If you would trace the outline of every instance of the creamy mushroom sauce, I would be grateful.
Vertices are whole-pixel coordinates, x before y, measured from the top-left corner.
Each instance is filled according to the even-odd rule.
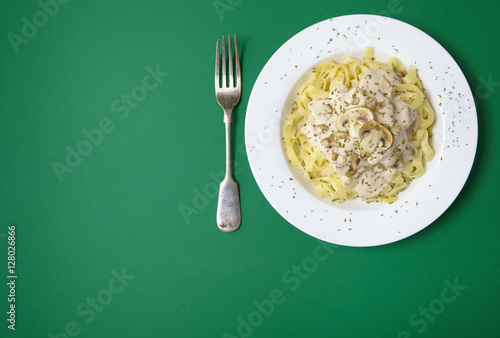
[[[310,144],[321,149],[342,179],[343,187],[354,188],[362,198],[376,197],[388,183],[392,182],[396,173],[402,171],[417,152],[411,141],[412,136],[418,128],[419,118],[418,112],[396,95],[394,89],[401,81],[403,74],[382,70],[368,70],[363,75],[358,87],[349,89],[344,85],[333,86],[328,99],[314,100],[309,103],[309,111],[314,118],[300,129],[307,137]]]

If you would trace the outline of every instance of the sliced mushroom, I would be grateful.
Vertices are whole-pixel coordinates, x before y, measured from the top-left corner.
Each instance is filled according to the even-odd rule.
[[[375,172],[381,172],[387,169],[385,167],[383,164],[379,164],[375,166],[374,169]]]
[[[366,138],[373,130],[377,130],[379,129],[379,125],[377,122],[373,121],[369,122],[371,123],[367,123],[363,124],[362,128],[360,128],[359,132],[359,136],[362,138]]]
[[[337,159],[337,164],[339,167],[343,167],[346,163],[346,157],[342,155],[339,155]]]
[[[416,149],[412,146],[414,145],[409,145],[411,146],[407,147],[407,150],[410,155],[410,156],[414,157],[417,153]]]
[[[381,109],[386,106],[386,102],[384,101],[379,101],[381,102],[377,102],[376,108],[377,110]]]
[[[361,150],[360,148],[360,154],[361,158],[366,159],[367,157],[370,153],[366,150],[362,148]]]
[[[397,136],[399,135],[401,130],[401,126],[393,126],[395,127],[391,127],[390,130],[393,135]]]
[[[398,170],[396,171],[402,171],[404,167],[404,160],[402,158],[398,158],[394,164],[393,166]]]
[[[379,148],[386,149],[390,148],[392,146],[393,138],[391,133],[386,129],[385,128],[384,136],[381,137],[379,143]]]
[[[375,101],[370,107],[369,109],[374,112],[380,109],[381,109],[386,106],[386,102],[384,101]]]
[[[326,148],[329,149],[333,147],[330,145],[330,141],[326,138],[321,140],[321,144]]]
[[[339,155],[335,152],[332,152],[332,156],[331,157],[332,161],[336,161]]]
[[[350,177],[354,176],[354,175],[356,172],[357,171],[351,168],[345,173],[345,176]]]
[[[393,139],[391,132],[387,128],[380,124],[375,121],[370,121],[362,125],[359,131],[359,136],[364,139],[375,130],[379,132],[377,136],[378,136],[378,140],[377,146],[381,148],[386,149],[392,145]]]
[[[367,123],[367,121],[356,119],[350,119],[348,123],[348,132],[350,136],[354,137],[358,137],[360,128],[366,123]]]
[[[370,109],[363,107],[353,107],[347,109],[341,114],[337,117],[336,124],[337,129],[342,132],[347,132],[348,130],[350,121],[354,122],[360,122],[362,123],[367,122],[373,119],[373,115]]]
[[[322,113],[328,116],[331,116],[333,112],[333,108],[331,104],[323,102],[322,105],[323,103],[324,111],[320,113]]]
[[[335,132],[334,135],[337,139],[345,139],[348,135],[349,137],[349,133],[345,132]]]
[[[338,140],[332,136],[330,136],[321,140],[322,145],[326,148],[329,149],[333,147],[340,147],[340,143],[339,140]]]
[[[359,157],[354,157],[351,159],[351,163],[353,167],[358,166],[361,160]]]
[[[327,126],[323,124],[318,124],[314,126],[316,130],[316,131],[320,132],[324,132],[324,131],[328,130],[328,126]]]

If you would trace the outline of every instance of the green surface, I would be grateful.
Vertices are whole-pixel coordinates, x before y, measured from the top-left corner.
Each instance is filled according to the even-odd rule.
[[[499,2],[413,1],[262,1],[239,0],[199,1],[72,1],[48,8],[52,16],[38,14],[43,8],[37,1],[5,0],[0,11],[0,262],[0,324],[0,337],[496,337],[500,336],[500,228],[498,220],[498,145],[500,74],[496,60],[500,52],[498,41]],[[456,201],[440,218],[422,232],[394,244],[369,248],[353,248],[324,244],[294,228],[278,215],[263,196],[253,178],[244,149],[244,117],[251,89],[266,61],[284,42],[304,28],[330,17],[358,13],[389,15],[422,29],[443,45],[461,66],[476,97],[479,124],[479,142],[475,164],[467,183]],[[235,164],[241,191],[243,222],[241,229],[229,235],[218,230],[215,223],[217,178],[224,168],[224,133],[221,110],[214,98],[213,71],[215,40],[227,33],[238,33],[243,66],[243,95],[234,117]],[[16,224],[16,331],[8,330],[7,226]],[[58,178],[53,167],[54,161],[66,165],[71,164]],[[88,154],[80,159],[68,154],[79,147]],[[42,27],[32,31],[23,18]],[[192,208],[189,217],[180,213],[187,206]],[[85,130],[95,143],[86,143]],[[143,78],[156,69],[157,77]]]

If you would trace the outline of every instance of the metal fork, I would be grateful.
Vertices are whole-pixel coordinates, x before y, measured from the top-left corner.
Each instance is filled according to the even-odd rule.
[[[217,39],[215,69],[215,87],[216,99],[224,111],[224,119],[226,135],[226,173],[224,178],[220,185],[217,212],[217,224],[220,230],[227,232],[231,232],[236,230],[240,227],[241,221],[241,215],[239,191],[237,182],[233,179],[231,167],[231,115],[233,109],[239,101],[241,96],[241,73],[237,40],[234,34],[236,73],[236,85],[234,82],[234,76],[231,37],[232,36],[228,35],[228,61],[229,67],[228,74],[226,74],[226,57],[225,38],[222,36],[222,67],[220,65],[220,45]],[[227,85],[227,78],[229,78],[229,85]],[[222,69],[222,77],[220,73],[221,67]]]

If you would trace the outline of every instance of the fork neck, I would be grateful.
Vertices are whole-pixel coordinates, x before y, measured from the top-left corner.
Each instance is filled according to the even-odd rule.
[[[225,132],[226,134],[226,177],[232,178],[232,174],[231,155],[232,152],[231,147],[231,110],[226,110],[225,108],[224,113]]]
[[[224,123],[231,123],[232,121],[232,109],[224,109],[224,120],[223,118]]]

